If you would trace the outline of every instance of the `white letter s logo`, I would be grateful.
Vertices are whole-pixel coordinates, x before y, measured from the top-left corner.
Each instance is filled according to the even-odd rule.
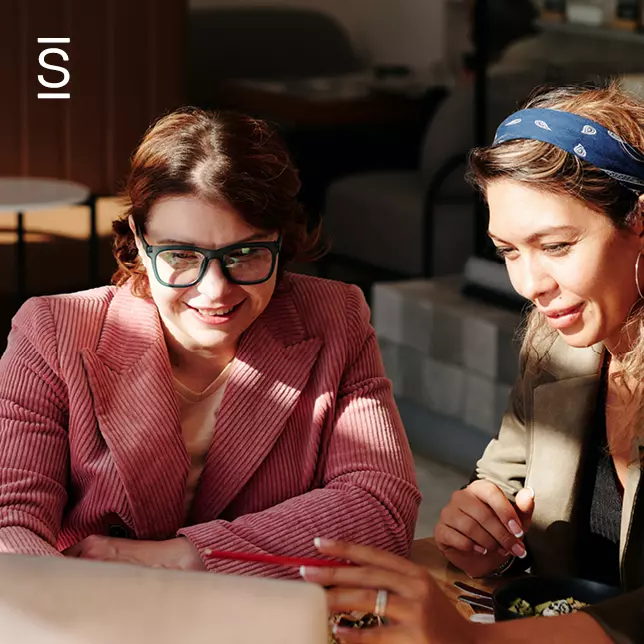
[[[60,55],[65,62],[69,61],[69,57],[64,50],[57,48],[48,48],[41,52],[38,59],[41,67],[61,72],[64,78],[61,82],[51,83],[44,79],[43,75],[38,75],[38,79],[41,85],[50,88],[60,88],[65,86],[70,80],[70,72],[65,68],[60,66],[48,64],[45,59],[47,54],[54,53]]]

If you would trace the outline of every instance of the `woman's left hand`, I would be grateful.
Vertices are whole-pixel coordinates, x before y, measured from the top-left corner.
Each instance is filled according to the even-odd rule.
[[[105,561],[133,563],[146,566],[187,570],[206,570],[198,552],[187,538],[182,537],[161,541],[142,541],[112,537],[101,535],[91,535],[62,552],[65,556]]]
[[[328,587],[327,594],[330,613],[357,611],[368,613],[376,612],[378,591],[387,591],[384,615],[388,621],[388,625],[372,629],[338,628],[336,634],[344,644],[436,644],[449,643],[470,644],[475,641],[476,625],[471,624],[462,617],[433,580],[426,569],[405,559],[375,548],[321,539],[315,543],[321,553],[339,559],[346,560],[359,565],[352,567],[307,567],[300,570],[304,579]]]

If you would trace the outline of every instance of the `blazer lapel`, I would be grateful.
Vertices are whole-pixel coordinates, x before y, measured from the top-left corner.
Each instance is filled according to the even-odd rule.
[[[172,535],[183,525],[185,488],[189,467],[189,459],[182,436],[178,405],[172,381],[168,355],[157,311],[153,303],[133,296],[124,286],[116,294],[110,306],[96,352],[86,348],[82,354],[99,429],[105,440],[124,488],[138,538],[159,539]]]
[[[242,337],[234,362],[220,410],[212,444],[208,454],[191,513],[191,521],[204,521],[216,518],[237,495],[265,458],[279,438],[307,382],[323,342],[318,338],[308,338],[287,287],[283,287],[274,297],[267,309]]]
[[[628,583],[626,576],[628,570],[637,570],[637,585],[641,584],[642,556],[640,543],[634,545],[640,559],[640,563],[636,566],[625,566],[626,553],[630,550],[630,538],[634,524],[636,520],[635,514],[637,510],[636,503],[640,491],[642,463],[641,459],[644,454],[644,441],[640,439],[634,442],[627,474],[627,478],[623,498],[620,535],[620,547],[619,556],[622,581]]]
[[[589,427],[595,410],[600,373],[601,353],[596,348],[583,350],[566,347],[566,351],[577,351],[576,361],[569,361],[565,357],[556,364],[548,364],[549,371],[557,380],[537,386],[533,391],[533,414],[532,443],[529,447],[530,459],[526,484],[535,490],[535,508],[531,530],[535,533],[531,541],[532,550],[542,550],[537,556],[538,560],[551,562],[553,572],[561,572],[573,558],[576,536],[574,506],[578,494]]]

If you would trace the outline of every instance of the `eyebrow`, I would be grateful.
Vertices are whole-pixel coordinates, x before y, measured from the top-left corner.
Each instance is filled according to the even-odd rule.
[[[543,229],[532,234],[526,238],[525,242],[530,244],[538,241],[544,237],[556,234],[577,232],[577,229],[573,226],[552,226]],[[509,243],[496,236],[490,231],[488,230],[487,234],[492,240],[503,243]]]
[[[257,241],[267,241],[266,237],[272,233],[263,232],[259,232],[225,245],[219,247],[222,248],[242,243]],[[166,238],[157,242],[156,245],[174,245],[174,244],[200,247],[200,244],[184,240],[181,240],[173,238]]]

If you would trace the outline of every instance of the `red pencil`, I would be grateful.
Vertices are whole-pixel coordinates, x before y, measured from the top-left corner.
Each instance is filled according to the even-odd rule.
[[[256,553],[236,552],[215,550],[207,548],[202,552],[206,557],[224,559],[271,564],[293,567],[309,566],[314,567],[343,567],[355,565],[348,562],[339,560],[335,561],[303,557],[294,557]]]

